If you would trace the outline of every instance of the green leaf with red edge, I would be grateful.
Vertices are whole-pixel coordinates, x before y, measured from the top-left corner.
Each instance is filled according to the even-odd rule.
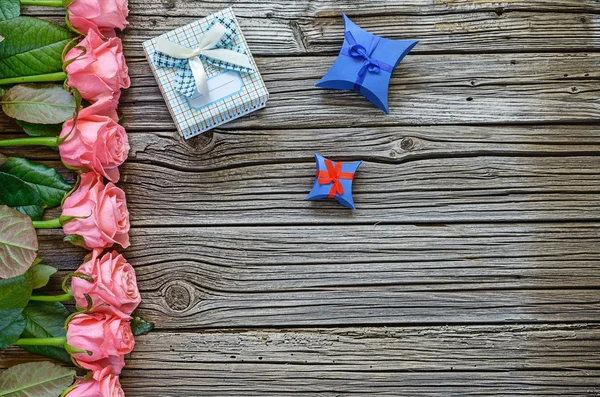
[[[29,217],[5,205],[0,205],[0,278],[5,279],[21,275],[29,269],[37,257],[38,243],[36,232],[31,220]]]
[[[53,84],[19,84],[6,91],[2,98],[2,109],[6,115],[13,118],[31,123],[42,124],[54,124],[61,123],[73,117],[77,108],[77,104],[74,96],[59,85]]]
[[[47,361],[45,362],[33,362],[17,365],[5,370],[0,373],[0,396],[23,397],[57,397],[74,382],[76,372],[72,369]]]

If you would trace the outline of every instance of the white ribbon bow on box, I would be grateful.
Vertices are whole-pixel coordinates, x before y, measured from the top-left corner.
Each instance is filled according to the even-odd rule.
[[[166,39],[159,38],[155,46],[155,50],[177,59],[187,59],[195,81],[198,91],[204,95],[208,95],[209,91],[207,81],[208,78],[203,63],[199,57],[202,56],[244,68],[254,70],[249,58],[246,54],[223,48],[214,48],[228,31],[228,29],[217,21],[203,36],[195,49],[190,49],[186,47],[172,42]]]

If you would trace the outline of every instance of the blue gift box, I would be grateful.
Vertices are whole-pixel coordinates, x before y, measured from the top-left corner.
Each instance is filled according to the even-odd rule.
[[[360,93],[384,112],[389,114],[388,93],[391,75],[396,67],[418,42],[417,40],[391,40],[373,34],[361,28],[343,14],[344,24],[344,40],[338,57],[326,75],[314,85],[321,88],[344,90],[353,90]]]
[[[230,7],[209,16],[144,42],[145,53],[171,115],[180,134],[187,139],[259,109],[265,107],[269,95],[233,12]],[[155,48],[162,39],[193,50],[216,22],[223,23],[228,29],[218,46],[246,55],[253,69],[240,68],[202,56],[200,58],[207,78],[208,94],[201,94],[196,88],[196,84],[187,60],[169,58]]]
[[[355,174],[362,161],[352,162],[349,163],[335,162],[325,158],[317,153],[314,153],[315,157],[317,171],[316,172],[316,178],[312,189],[306,199],[309,200],[319,200],[327,198],[336,199],[341,205],[356,210],[352,193],[352,187]]]

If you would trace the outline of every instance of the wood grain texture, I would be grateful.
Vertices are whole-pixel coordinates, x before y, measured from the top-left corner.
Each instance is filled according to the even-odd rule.
[[[506,55],[444,55],[434,61],[432,56],[409,56],[397,69],[392,79],[389,96],[391,115],[386,115],[374,107],[360,95],[354,92],[318,89],[313,85],[327,70],[334,58],[309,57],[278,59],[262,59],[258,61],[270,95],[267,108],[228,124],[222,128],[317,128],[345,126],[456,124],[483,124],[566,123],[600,121],[600,104],[597,100],[600,89],[600,75],[596,66],[600,64],[600,54],[559,55]],[[145,61],[132,63],[137,76],[142,76],[124,96],[122,108],[128,115],[125,125],[131,129],[174,129],[174,126]]]
[[[224,396],[235,395],[290,395],[313,396],[317,393],[329,396],[346,395],[582,395],[593,393],[597,389],[599,336],[597,323],[572,325],[484,326],[452,326],[424,328],[365,328],[231,331],[182,333],[156,332],[137,338],[136,349],[128,358],[121,380],[127,395],[153,396],[158,395]],[[36,358],[14,348],[0,352],[0,366],[5,367]]]
[[[288,2],[274,0],[270,1],[237,0],[233,3],[226,0],[199,1],[195,0],[129,0],[130,16],[140,15],[177,17],[192,16],[203,17],[217,10],[232,6],[237,16],[242,18],[287,19],[337,16],[342,12],[373,17],[389,15],[426,15],[496,11],[501,12],[524,11],[551,11],[556,13],[565,12],[597,12],[599,7],[596,0],[436,0],[408,0],[400,2],[392,0],[357,2],[353,0],[324,0],[316,2],[311,0],[296,0]],[[25,6],[21,8],[23,14],[44,16],[53,15],[64,15],[64,10],[39,7]]]
[[[496,8],[486,12],[466,13],[452,13],[437,15],[392,15],[366,16],[360,13],[348,13],[352,20],[369,31],[387,38],[400,40],[415,39],[420,43],[414,48],[413,53],[457,53],[497,52],[502,53],[525,52],[593,51],[599,44],[599,17],[596,13],[548,12],[543,10],[530,12],[503,12]],[[267,19],[240,18],[240,25],[254,55],[294,55],[323,53],[337,54],[343,40],[343,22],[340,12],[324,18],[307,17],[288,19],[271,18]],[[190,13],[177,18],[162,15],[150,16],[134,16],[130,18],[131,24],[124,36],[124,41],[132,56],[143,56],[141,42],[208,15],[203,13]]]
[[[466,154],[462,157],[418,157],[399,163],[365,160],[356,176],[353,193],[358,209],[354,211],[345,210],[334,200],[305,201],[314,181],[314,162],[311,151],[304,151],[294,160],[271,160],[265,163],[236,165],[196,167],[175,165],[172,159],[156,159],[151,163],[130,161],[122,167],[120,187],[125,190],[133,227],[175,226],[334,224],[358,224],[362,225],[525,221],[536,222],[580,220],[597,222],[600,207],[598,157],[588,155],[531,157]],[[338,155],[335,160],[358,160],[365,157]],[[324,156],[337,153],[319,150]]]
[[[378,1],[330,0],[260,1],[130,0],[130,27],[122,34],[133,87],[123,93],[121,106],[132,149],[119,184],[127,193],[132,222],[131,247],[123,252],[136,269],[143,302],[138,313],[156,322],[156,332],[139,338],[121,380],[128,396],[566,396],[600,396],[599,334],[600,247],[600,138],[596,126],[600,121],[600,18],[598,0],[434,0]],[[271,95],[268,108],[186,142],[179,137],[141,51],[141,42],[227,6],[233,6]],[[364,27],[389,38],[421,40],[393,75],[390,93],[391,117],[377,111],[357,94],[315,89],[314,85],[334,59],[341,43],[343,10]],[[355,182],[355,196],[359,209],[352,214],[329,202],[310,203],[303,200],[314,180],[313,150],[340,160],[365,160]],[[77,268],[86,251],[63,243],[60,230],[40,230],[40,256],[64,274]],[[2,151],[58,166],[58,154],[45,148],[22,148]],[[63,24],[64,10],[24,6],[23,12]],[[33,358],[17,348],[0,351],[0,369]],[[12,121],[0,117],[0,136],[13,137],[20,132]],[[56,277],[46,291],[58,291]],[[70,181],[74,174],[58,167]]]
[[[392,77],[389,98],[392,114],[387,116],[356,92],[317,89],[314,85],[327,70],[335,57],[300,57],[256,58],[271,96],[266,108],[242,118],[223,125],[222,129],[298,129],[330,128],[337,127],[448,124],[543,124],[600,122],[600,104],[597,99],[600,91],[600,54],[524,54],[409,56],[401,63]],[[124,125],[130,132],[156,130],[174,130],[175,126],[145,59],[129,60],[132,77],[132,88],[124,92],[120,109],[125,116]],[[0,131],[15,132],[20,129],[11,121],[3,117],[0,121]]]
[[[594,397],[598,395],[598,383],[599,371],[566,371],[490,372],[482,374],[446,372],[407,373],[387,372],[366,372],[322,371],[319,367],[301,366],[253,367],[249,373],[236,366],[228,366],[222,369],[210,371],[205,375],[193,369],[172,371],[158,370],[131,370],[121,379],[126,395],[153,396],[178,396],[182,394],[189,396],[211,396],[228,397],[232,395],[243,396],[324,396],[328,397],[349,396],[491,396],[565,396]]]
[[[563,325],[541,324],[537,325],[470,326],[417,327],[353,328],[334,329],[324,328],[305,329],[244,330],[203,331],[171,333],[157,331],[137,338],[136,350],[128,356],[125,377],[133,370],[161,370],[168,364],[170,370],[195,370],[208,373],[232,365],[250,372],[252,367],[263,368],[282,366],[316,366],[322,371],[406,372],[445,371],[469,372],[551,370],[561,369],[575,371],[597,370],[600,363],[597,351],[600,347],[599,324],[585,324]],[[4,368],[37,357],[25,354],[22,349],[14,347],[0,352],[0,365]]]
[[[304,200],[314,181],[314,161],[308,151],[303,162],[276,162],[238,167],[215,168],[208,172],[196,169],[184,169],[167,164],[156,165],[129,163],[123,168],[121,185],[126,191],[133,223],[137,226],[163,225],[260,224],[328,223],[351,224],[500,221],[598,220],[600,175],[597,157],[503,157],[483,156],[459,158],[431,158],[397,164],[380,163],[366,160],[358,171],[353,188],[354,199],[358,206],[356,211],[343,210],[335,200],[308,201]],[[357,156],[347,158],[335,156],[337,160],[360,160]],[[333,153],[323,152],[327,157]]]
[[[135,267],[144,299],[139,313],[157,322],[159,329],[218,327],[266,327],[380,324],[424,324],[578,322],[597,317],[600,310],[597,297],[600,281],[597,265],[600,258],[596,248],[600,239],[598,224],[557,224],[413,226],[331,226],[175,228],[137,228],[132,231],[132,247],[124,253]],[[57,231],[41,231],[41,249],[45,252],[56,243]],[[47,263],[60,265],[61,254],[46,257]]]

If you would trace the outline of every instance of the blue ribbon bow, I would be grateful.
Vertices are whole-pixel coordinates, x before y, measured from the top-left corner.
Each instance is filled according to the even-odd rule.
[[[153,54],[153,61],[156,67],[168,68],[172,68],[176,69],[176,76],[174,86],[175,90],[187,97],[191,97],[197,92],[198,88],[197,80],[190,65],[190,59],[183,59],[170,56],[157,50]],[[231,19],[217,16],[205,31],[209,30],[217,23],[221,24],[225,29],[223,35],[213,48],[216,49],[227,49],[241,54],[245,54],[244,48],[237,46],[232,46],[233,41],[238,34],[235,22]],[[200,54],[198,58],[203,64],[207,64],[220,69],[237,71],[243,73],[253,73],[253,69],[226,62]]]
[[[350,47],[344,47],[341,52],[343,55],[351,57],[355,59],[362,59],[363,63],[358,73],[358,76],[355,82],[355,89],[359,89],[362,85],[366,76],[367,71],[376,74],[383,70],[391,73],[394,69],[394,66],[378,60],[371,57],[374,51],[377,47],[381,38],[378,36],[373,36],[368,51],[365,46],[358,44],[351,32],[348,29],[345,33],[345,37]]]

